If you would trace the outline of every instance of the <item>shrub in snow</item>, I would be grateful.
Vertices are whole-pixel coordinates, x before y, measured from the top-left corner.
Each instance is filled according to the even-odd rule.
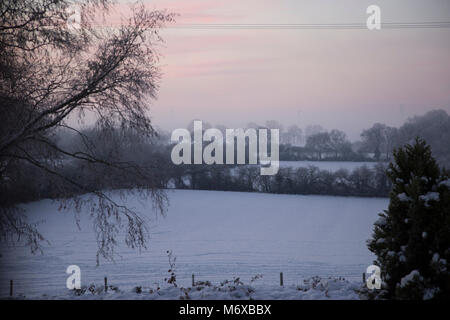
[[[353,299],[366,298],[371,294],[366,287],[360,289],[360,282],[351,282],[341,277],[330,277],[326,279],[316,276],[304,280],[299,284],[290,284],[283,286],[278,285],[256,284],[257,280],[261,279],[263,275],[256,275],[251,278],[249,285],[245,283],[238,277],[215,284],[208,281],[197,281],[194,286],[184,288],[180,286],[175,287],[173,284],[166,284],[161,287],[155,282],[156,287],[137,286],[120,290],[116,287],[111,291],[109,286],[107,291],[103,290],[103,285],[97,286],[93,284],[89,286],[84,286],[80,289],[69,290],[68,294],[73,298],[80,299],[142,299],[171,300],[178,299],[183,300],[218,299],[222,300],[235,299],[245,300],[280,299],[284,300],[299,299],[317,300],[318,299]],[[64,296],[56,295],[45,295],[40,298],[51,299],[56,299],[65,298]],[[427,294],[430,296],[436,291],[431,291]],[[24,296],[18,296],[14,298],[24,299]]]
[[[168,271],[170,274],[170,276],[164,279],[168,284],[172,284],[175,287],[177,287],[176,277],[175,268],[176,258],[177,257],[173,256],[172,251],[167,250],[169,251],[165,252],[167,253],[170,267]]]
[[[430,148],[422,139],[416,139],[414,144],[405,146],[394,151],[394,163],[390,164],[387,174],[393,184],[388,210],[380,214],[380,219],[375,223],[373,237],[368,242],[368,247],[377,257],[375,264],[380,265],[383,284],[387,298],[400,299],[450,299],[450,275],[447,261],[450,261],[450,188],[446,182],[449,178],[449,172],[439,168],[431,154]]]
[[[76,296],[83,296],[88,294],[91,295],[99,295],[105,293],[104,286],[98,286],[98,288],[95,284],[91,284],[88,286],[83,286],[79,289],[74,289],[70,291]],[[108,290],[116,292],[118,291],[118,287],[108,286]]]

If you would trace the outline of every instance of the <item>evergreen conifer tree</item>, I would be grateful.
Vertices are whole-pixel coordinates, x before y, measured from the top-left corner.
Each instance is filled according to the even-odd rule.
[[[378,219],[375,223],[373,237],[368,243],[369,250],[377,256],[376,265],[380,266],[384,292],[386,298],[397,299],[450,299],[450,181],[448,172],[440,169],[432,155],[430,147],[422,140],[417,138],[413,144],[405,146],[394,151],[394,162],[390,164],[387,173],[393,184],[388,210],[380,214]]]

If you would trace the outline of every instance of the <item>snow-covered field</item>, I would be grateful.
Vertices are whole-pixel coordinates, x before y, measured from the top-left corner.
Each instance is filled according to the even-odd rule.
[[[327,170],[333,172],[337,171],[341,169],[346,169],[350,171],[359,168],[363,166],[367,166],[368,168],[372,168],[376,166],[378,162],[362,162],[340,161],[280,161],[280,168],[297,168],[313,166],[317,167],[322,170]]]
[[[144,296],[128,295],[133,287],[156,288],[158,283],[162,293],[152,298],[174,298],[179,297],[164,282],[168,268],[167,250],[172,250],[176,258],[177,283],[186,287],[191,285],[191,274],[195,273],[196,281],[209,281],[217,287],[222,280],[238,277],[247,285],[256,274],[263,274],[262,278],[251,283],[255,291],[253,298],[355,298],[352,288],[361,284],[361,275],[374,259],[364,243],[369,237],[378,213],[387,207],[388,199],[317,196],[283,195],[248,193],[184,190],[170,190],[170,206],[166,217],[155,218],[150,205],[133,197],[127,198],[128,205],[142,211],[152,220],[151,238],[148,250],[140,253],[121,245],[115,262],[102,261],[98,268],[95,263],[96,243],[89,219],[81,216],[81,231],[77,228],[71,211],[57,211],[58,204],[48,200],[24,205],[31,219],[35,221],[43,221],[39,227],[50,242],[45,248],[43,255],[31,255],[28,249],[20,246],[13,248],[1,247],[0,270],[0,298],[9,294],[9,280],[14,279],[15,293],[31,297],[40,297],[44,294],[53,297],[67,298],[71,296],[65,287],[67,276],[66,267],[74,264],[80,266],[82,285],[95,284],[100,287],[106,275],[110,284],[118,287],[123,294],[113,296],[123,298],[138,298]],[[322,283],[322,287],[331,287],[328,297],[323,290],[302,295],[305,290],[298,290],[297,285],[304,285],[303,280],[317,275],[323,278],[334,277],[344,277],[351,282],[333,280]],[[217,293],[222,292],[211,287],[203,293],[209,298],[225,298]],[[279,287],[279,273],[284,272],[285,289]],[[200,294],[190,294],[195,298],[201,298]]]

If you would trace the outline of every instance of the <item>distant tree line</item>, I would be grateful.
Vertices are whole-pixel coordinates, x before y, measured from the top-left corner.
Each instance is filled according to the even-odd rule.
[[[260,175],[259,167],[249,165],[230,167],[219,165],[193,165],[185,166],[172,174],[179,174],[170,178],[168,187],[182,189],[252,192],[257,192],[281,194],[324,195],[347,196],[382,197],[388,196],[391,185],[385,174],[386,165],[380,163],[372,168],[365,166],[350,171],[346,169],[342,169],[335,172],[320,169],[314,166],[295,168],[281,168],[275,176],[266,176]]]
[[[443,166],[450,166],[450,150],[447,146],[450,139],[450,117],[445,110],[432,110],[423,115],[410,118],[403,125],[398,128],[379,123],[375,123],[369,128],[363,130],[358,141],[350,141],[345,132],[336,128],[329,131],[318,125],[309,125],[303,130],[296,125],[292,125],[287,128],[277,121],[273,120],[267,121],[263,125],[255,123],[247,123],[246,128],[262,129],[280,129],[280,161],[376,161],[390,162],[393,150],[412,141],[417,137],[421,137],[429,143],[438,162]],[[224,135],[226,128],[221,124],[214,127],[221,130]],[[205,130],[214,126],[204,122],[203,126]],[[186,127],[193,133],[193,121]],[[166,141],[170,141],[170,135],[165,133]]]
[[[173,165],[170,156],[172,146],[169,134],[163,132],[157,137],[141,138],[133,130],[113,129],[106,132],[93,129],[85,129],[79,135],[67,130],[61,130],[57,135],[57,144],[69,152],[84,151],[88,146],[83,139],[88,139],[95,148],[95,159],[120,159],[120,164],[135,164],[135,168],[124,175],[122,167],[104,166],[100,163],[74,159],[70,157],[59,156],[48,160],[54,162],[56,172],[76,182],[82,182],[90,189],[97,190],[130,189],[146,185],[149,175],[157,188],[166,188],[297,194],[307,194],[349,196],[368,196],[383,197],[388,196],[391,185],[385,173],[386,161],[373,166],[363,166],[352,171],[343,169],[333,172],[312,166],[299,168],[281,168],[276,176],[261,176],[259,166],[253,165],[232,166],[228,165]],[[390,128],[384,125],[376,124],[362,133],[364,140],[359,145],[361,149],[371,152],[380,150],[379,160],[391,159],[388,152],[402,141],[413,140],[415,135],[428,137],[434,156],[444,164],[449,163],[450,148],[448,148],[450,122],[447,113],[440,109],[408,120],[401,128]],[[66,198],[80,193],[80,189],[73,185],[62,186],[56,183],[43,172],[24,162],[17,162],[16,174],[8,179],[10,201],[17,203],[47,198]],[[343,133],[333,129],[325,138],[322,132],[312,134],[308,141],[311,148],[281,144],[280,149],[280,160],[310,160],[307,150],[321,150],[312,143],[324,141],[330,143],[328,149],[322,153],[322,159],[339,160],[343,159],[366,160],[364,154],[350,150],[350,146]],[[145,175],[140,174],[140,170],[145,170]],[[204,125],[206,129],[212,126]]]
[[[130,170],[127,175],[121,174],[122,169],[111,166],[103,166],[99,163],[61,157],[52,161],[60,164],[56,166],[57,173],[66,176],[76,183],[80,182],[92,189],[107,190],[130,190],[145,186],[147,177],[151,174],[152,181],[160,188],[274,193],[279,194],[306,194],[348,196],[386,197],[391,187],[385,173],[386,164],[380,163],[373,167],[363,166],[352,171],[344,169],[333,172],[320,169],[314,166],[295,168],[281,168],[275,176],[261,176],[259,165],[174,165],[170,159],[171,145],[166,143],[164,137],[143,139],[138,139],[133,131],[114,130],[109,133],[108,143],[100,144],[94,141],[105,141],[104,132],[93,129],[83,131],[83,135],[98,146],[95,151],[97,159],[105,159],[111,156],[126,164],[134,163],[138,171]],[[76,186],[68,185],[62,188],[41,171],[26,163],[20,163],[21,170],[9,181],[9,187],[16,203],[25,202],[48,198],[66,198],[80,193]],[[80,137],[69,132],[60,133],[59,143],[67,150],[83,150],[84,145]],[[147,170],[145,175],[140,174],[139,170]]]
[[[362,131],[360,141],[351,142],[343,131],[335,129],[328,131],[319,126],[308,126],[303,136],[301,129],[292,125],[288,130],[284,130],[280,124],[280,160],[291,161],[311,160],[318,161],[324,160],[341,161],[390,161],[394,149],[411,142],[417,137],[425,139],[430,145],[434,156],[440,165],[450,167],[450,148],[448,147],[450,139],[450,117],[445,110],[432,110],[423,115],[410,118],[399,128],[393,127],[380,123],[376,123],[371,127]],[[267,123],[273,127],[276,124],[272,121]],[[302,141],[305,143],[294,143],[294,141]]]

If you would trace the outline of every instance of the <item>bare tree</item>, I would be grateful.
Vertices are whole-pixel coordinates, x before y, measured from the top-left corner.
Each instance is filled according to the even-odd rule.
[[[342,131],[336,129],[332,129],[329,134],[330,138],[330,146],[331,150],[335,153],[335,159],[339,159],[339,154],[343,155],[350,152],[349,150],[351,149],[351,145],[347,138],[346,134]]]
[[[112,258],[118,232],[124,220],[127,232],[125,241],[131,247],[145,248],[147,235],[146,220],[136,212],[116,202],[103,191],[86,184],[83,180],[65,174],[60,170],[61,164],[70,161],[82,161],[93,168],[107,167],[118,176],[131,174],[136,177],[136,186],[138,191],[151,196],[154,206],[163,214],[166,199],[150,168],[145,168],[121,159],[118,155],[99,156],[98,148],[104,141],[94,141],[71,124],[74,117],[84,118],[86,114],[95,116],[97,129],[108,142],[112,141],[108,132],[119,130],[133,131],[137,137],[150,137],[156,134],[147,112],[151,100],[156,97],[160,75],[157,65],[158,57],[157,46],[162,40],[157,31],[167,23],[173,21],[173,15],[162,11],[148,11],[142,6],[133,6],[131,16],[118,26],[104,26],[99,20],[106,21],[111,5],[110,0],[3,0],[0,4],[0,153],[0,228],[2,240],[10,240],[15,236],[24,237],[33,251],[39,250],[39,243],[43,238],[34,225],[29,224],[16,205],[16,200],[10,188],[21,166],[27,165],[43,172],[60,190],[59,197],[65,199],[63,207],[70,203],[79,211],[88,207],[97,233],[98,247],[97,262],[99,257]],[[56,143],[55,137],[60,129],[69,130],[79,135],[84,147],[77,150],[66,150]],[[66,22],[73,13],[74,4],[80,13],[80,25],[72,26]],[[94,195],[90,198],[76,196],[86,193]]]
[[[327,132],[321,132],[308,136],[305,148],[314,152],[318,154],[318,160],[322,160],[322,156],[323,154],[331,151],[331,145],[330,134]]]
[[[412,142],[416,137],[420,137],[427,141],[430,145],[434,156],[441,166],[444,166],[450,169],[450,149],[447,144],[450,140],[450,115],[444,110],[433,110],[422,115],[413,117],[409,119],[398,129],[398,133],[396,138],[395,146],[398,147]]]
[[[394,143],[397,130],[384,124],[375,123],[371,128],[364,130],[361,134],[363,145],[362,150],[374,153],[374,157],[378,162],[380,160],[382,155],[384,155],[384,160],[388,161],[390,157],[392,150],[394,147]]]

